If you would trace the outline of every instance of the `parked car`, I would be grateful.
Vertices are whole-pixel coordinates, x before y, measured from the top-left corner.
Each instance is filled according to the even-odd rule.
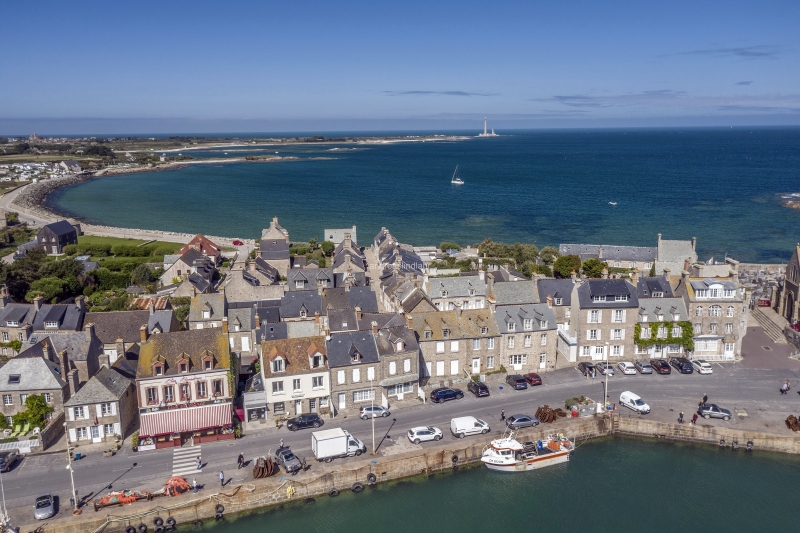
[[[239,240],[233,240],[232,243],[235,246],[241,246],[244,244],[243,241]]]
[[[653,369],[659,374],[667,375],[671,374],[671,369],[669,365],[665,360],[661,359],[652,359],[650,363]]]
[[[13,466],[19,458],[19,453],[15,450],[6,451],[0,452],[0,472],[8,472]]]
[[[651,410],[648,404],[647,404],[636,394],[630,391],[626,391],[620,394],[620,404],[641,414],[648,414]]]
[[[713,370],[710,364],[704,360],[700,359],[701,360],[693,360],[692,363],[693,368],[700,374],[712,374]]]
[[[276,451],[275,458],[276,462],[280,465],[283,466],[287,473],[295,474],[302,469],[302,463],[286,445]]]
[[[53,495],[48,493],[48,494],[41,495],[36,497],[34,507],[34,517],[38,520],[43,520],[54,516],[55,512],[55,507]]]
[[[653,368],[650,363],[645,360],[637,360],[634,364],[639,373],[644,374],[653,374]]]
[[[670,359],[670,364],[678,371],[683,374],[688,374],[693,373],[693,367],[691,362],[687,358],[683,357],[676,357]]]
[[[536,373],[527,373],[529,374],[524,374],[523,377],[527,382],[529,384],[532,386],[541,385],[542,383],[542,378]]]
[[[506,378],[506,383],[516,390],[522,390],[527,389],[527,381],[520,375],[508,375]]]
[[[476,381],[470,381],[467,386],[467,389],[477,397],[482,397],[489,396],[490,392],[488,387],[485,383]]]
[[[617,366],[622,373],[627,375],[631,375],[636,374],[636,367],[632,363],[623,361],[624,362],[619,362]]]
[[[438,388],[432,391],[430,395],[431,400],[435,403],[441,403],[447,401],[463,398],[464,394],[460,389],[453,389],[444,387],[446,388]]]
[[[597,363],[596,367],[599,372],[604,375],[607,373],[611,376],[615,375],[615,373],[613,365],[606,361],[602,361]]]
[[[720,418],[727,421],[731,418],[731,412],[728,410],[720,407],[715,404],[706,404],[697,410],[699,415],[706,419],[712,418]]]
[[[591,375],[596,375],[596,368],[592,363],[588,362],[580,362],[577,367],[579,371],[581,371],[584,376]]]
[[[386,417],[390,415],[390,411],[386,408],[379,405],[370,405],[368,406],[362,406],[360,410],[359,415],[362,420],[366,420],[370,418],[381,417]]]
[[[458,438],[463,438],[468,435],[485,434],[490,431],[489,425],[484,421],[471,416],[466,416],[462,417],[452,418],[450,428],[452,434]]]
[[[310,413],[308,414],[301,414],[287,420],[287,428],[291,431],[295,431],[306,428],[318,428],[324,424],[323,420],[315,413]]]
[[[516,414],[511,416],[506,419],[506,424],[508,428],[516,430],[520,428],[537,426],[539,424],[539,420],[535,417],[530,415]]]
[[[415,444],[418,444],[423,441],[440,441],[443,435],[441,430],[435,427],[429,426],[424,426],[422,427],[416,427],[409,430],[407,434],[408,440]]]

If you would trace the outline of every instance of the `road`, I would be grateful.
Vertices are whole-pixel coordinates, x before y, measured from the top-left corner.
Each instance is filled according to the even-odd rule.
[[[609,379],[609,397],[612,402],[618,401],[620,391],[630,390],[642,396],[653,410],[649,417],[674,422],[682,409],[690,417],[704,393],[709,395],[709,403],[716,403],[731,410],[746,409],[747,418],[735,417],[728,422],[701,419],[702,424],[727,425],[742,429],[787,432],[782,422],[788,414],[800,411],[800,398],[795,391],[800,384],[800,370],[772,369],[749,369],[737,364],[714,364],[713,375],[615,375]],[[379,456],[415,448],[405,437],[406,430],[414,426],[435,425],[443,430],[445,441],[454,440],[448,429],[452,416],[474,415],[487,421],[495,432],[502,428],[499,416],[502,409],[508,415],[519,413],[533,414],[539,405],[563,406],[564,399],[582,394],[601,402],[604,378],[586,379],[572,367],[545,374],[543,386],[517,392],[500,383],[491,383],[491,397],[477,399],[467,392],[464,399],[439,405],[421,404],[395,412],[390,417],[375,420],[375,430]],[[108,489],[135,488],[154,490],[160,488],[173,471],[173,448],[135,453],[126,445],[115,457],[103,458],[98,452],[74,463],[75,480],[79,496],[87,499],[96,494],[104,494]],[[280,438],[300,457],[308,458],[313,470],[314,461],[310,449],[310,429],[292,433],[284,428],[277,430],[273,428],[251,433],[238,440],[203,444],[196,446],[204,464],[202,472],[196,476],[198,483],[216,488],[220,469],[233,478],[235,484],[250,478],[253,469],[236,470],[236,458],[242,452],[248,461],[274,450]],[[55,492],[64,502],[68,501],[70,482],[64,453],[26,457],[2,477],[7,505],[13,509],[12,516],[28,517],[33,496],[45,492]],[[343,427],[372,447],[370,422],[351,417],[326,421],[325,428]],[[795,388],[789,395],[779,395],[779,386],[787,378]]]

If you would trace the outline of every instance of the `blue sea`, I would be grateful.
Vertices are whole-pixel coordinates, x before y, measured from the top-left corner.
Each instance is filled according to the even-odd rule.
[[[578,243],[654,246],[660,232],[666,240],[698,238],[699,259],[731,257],[748,262],[786,262],[799,239],[800,211],[780,206],[785,196],[800,191],[800,128],[730,128],[726,129],[673,129],[509,131],[497,137],[450,141],[357,145],[314,144],[232,147],[181,152],[199,157],[275,154],[304,158],[299,161],[194,165],[175,170],[105,177],[58,191],[47,200],[50,207],[84,220],[107,225],[253,238],[277,215],[293,241],[322,238],[323,228],[357,226],[360,245],[367,245],[383,225],[401,241],[417,245],[436,245],[445,240],[467,245],[489,237],[497,241],[534,243],[538,246]],[[450,178],[457,164],[464,186],[450,185]]]

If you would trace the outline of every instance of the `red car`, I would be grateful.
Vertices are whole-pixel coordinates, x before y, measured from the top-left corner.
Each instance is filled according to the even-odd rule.
[[[232,243],[235,246],[241,246],[244,244],[243,241],[239,240],[233,240]]]
[[[540,376],[536,373],[529,373],[524,375],[523,374],[524,379],[531,385],[533,386],[542,384],[542,380]]]

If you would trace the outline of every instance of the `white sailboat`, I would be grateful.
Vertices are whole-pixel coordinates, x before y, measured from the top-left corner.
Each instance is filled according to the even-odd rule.
[[[458,172],[458,165],[457,165],[454,172],[452,177],[451,178],[451,184],[456,185],[463,185],[464,181],[459,177]]]

